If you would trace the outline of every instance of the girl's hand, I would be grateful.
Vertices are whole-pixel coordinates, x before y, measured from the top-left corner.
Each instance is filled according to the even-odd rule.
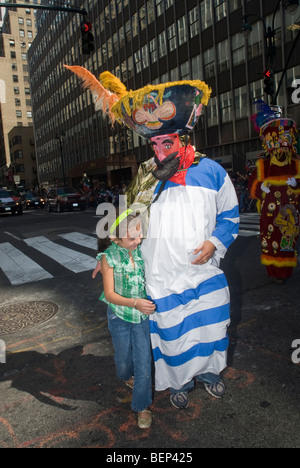
[[[96,276],[99,271],[101,274],[101,261],[98,261],[96,267],[93,272],[92,275],[93,280]]]
[[[155,312],[155,308],[156,308],[155,304],[153,302],[146,299],[137,299],[136,302],[135,308],[139,310],[141,312],[147,315],[149,315]]]

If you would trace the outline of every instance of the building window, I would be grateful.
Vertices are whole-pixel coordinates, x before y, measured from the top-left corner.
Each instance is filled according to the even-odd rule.
[[[220,95],[220,118],[222,123],[224,123],[232,121],[232,105],[231,92],[229,91]]]
[[[241,87],[234,90],[234,103],[235,113],[236,119],[240,119],[246,117],[248,117],[248,106],[247,93],[247,89],[246,85]]]
[[[262,43],[263,31],[261,30],[261,26],[260,22],[257,22],[252,25],[252,29],[251,33],[248,37],[247,39],[248,43],[248,58],[250,59],[258,56],[262,54]]]
[[[178,39],[179,45],[181,45],[187,42],[187,36],[186,21],[186,17],[184,16],[180,18],[179,18],[177,22],[178,28]]]
[[[9,43],[10,47],[14,47],[15,45],[15,41],[13,39],[9,39]]]
[[[175,25],[174,23],[170,25],[167,30],[167,36],[169,48],[169,52],[170,52],[176,49],[176,30]]]
[[[215,126],[218,124],[218,112],[217,97],[215,96],[210,99],[208,103],[207,110],[206,115],[207,113],[207,119],[208,127]]]
[[[151,40],[149,44],[150,54],[150,60],[151,64],[155,63],[156,62],[158,58],[157,53],[156,42],[156,38],[155,38]]]
[[[14,94],[19,94],[20,93],[19,88],[20,87],[14,87]]]
[[[202,31],[206,29],[212,25],[212,13],[211,4],[210,0],[203,0],[200,4],[201,25],[201,29]]]
[[[242,40],[242,43],[241,40],[241,35],[242,34],[239,33],[235,34],[231,37],[232,57],[233,66],[240,64],[245,62],[245,47]]]
[[[20,29],[19,32],[20,37],[25,37],[25,31],[22,29]]]
[[[204,69],[206,79],[215,76],[214,66],[215,64],[215,54],[213,46],[212,48],[206,50],[203,55]]]
[[[17,110],[16,113],[16,117],[18,118],[22,118],[22,111],[21,110]]]
[[[200,29],[199,12],[198,7],[194,7],[189,13],[189,17],[190,33],[190,38],[192,38],[196,36],[200,33]]]
[[[18,81],[18,75],[13,75],[13,82],[17,83]]]
[[[219,21],[225,17],[226,17],[226,0],[214,0],[214,5],[216,22]]]
[[[17,98],[15,98],[15,106],[21,106],[21,100]]]
[[[166,39],[166,34],[164,30],[163,32],[159,34],[158,39],[158,43],[159,55],[160,59],[161,57],[166,55],[167,54]]]
[[[217,53],[218,59],[217,64],[218,72],[220,73],[225,71],[229,69],[229,62],[228,43],[228,38],[223,41],[218,43],[217,46]]]
[[[135,67],[136,73],[137,73],[141,72],[142,68],[141,56],[141,52],[139,49],[138,51],[134,53],[134,57]]]

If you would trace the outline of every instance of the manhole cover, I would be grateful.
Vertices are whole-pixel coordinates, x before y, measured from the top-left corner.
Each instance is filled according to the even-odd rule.
[[[30,302],[8,304],[0,307],[0,336],[3,335],[17,332],[40,324],[54,317],[58,311],[58,306],[54,303],[42,301],[34,301]]]

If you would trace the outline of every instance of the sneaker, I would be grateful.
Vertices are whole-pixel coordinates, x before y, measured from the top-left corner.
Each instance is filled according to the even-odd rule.
[[[179,392],[177,393],[172,393],[170,396],[170,400],[173,406],[178,409],[184,409],[188,407],[189,403],[188,395],[187,392]]]
[[[205,390],[212,396],[216,398],[222,398],[222,397],[226,392],[225,386],[223,381],[221,379],[219,382],[212,384],[210,384],[204,383]]]
[[[142,429],[146,429],[151,427],[152,421],[152,416],[151,411],[146,409],[140,412],[138,412],[138,427]]]

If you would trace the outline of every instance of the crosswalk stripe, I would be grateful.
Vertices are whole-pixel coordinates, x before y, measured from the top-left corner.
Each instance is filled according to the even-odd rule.
[[[97,247],[97,239],[94,237],[83,234],[79,232],[69,232],[71,233],[59,234],[59,238],[60,237],[78,245],[80,245],[96,251]]]
[[[45,236],[39,236],[31,238],[27,239],[24,239],[27,245],[35,249],[48,256],[69,270],[75,273],[79,273],[85,271],[93,270],[95,268],[96,262],[95,258],[81,253],[60,245],[48,240]]]
[[[34,237],[22,240],[29,246],[47,256],[65,268],[75,273],[94,270],[96,264],[95,253],[97,249],[97,240],[96,236],[88,235],[75,231],[70,233],[59,234],[58,236],[68,242],[93,250],[94,255],[90,256],[79,252],[70,248],[63,246],[49,240],[43,236]],[[0,268],[10,281],[12,285],[18,285],[46,279],[54,277],[51,274],[18,249],[9,243],[2,243],[0,246]],[[243,237],[256,236],[260,234],[259,227],[259,214],[255,213],[242,213],[240,217],[241,221],[240,225],[239,236]],[[20,239],[7,232],[5,232],[20,241]]]
[[[258,236],[260,233],[260,225],[259,214],[257,213],[241,213],[240,215],[239,236],[242,237]]]
[[[18,285],[35,281],[38,281],[50,278],[53,276],[45,270],[39,265],[24,254],[9,243],[2,243],[0,246],[0,262],[1,268],[6,275],[10,281],[12,285]]]

